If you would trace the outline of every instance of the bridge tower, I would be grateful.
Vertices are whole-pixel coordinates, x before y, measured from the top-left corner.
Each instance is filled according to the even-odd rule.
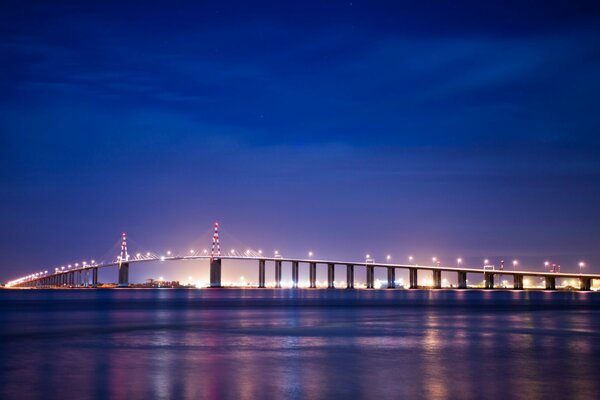
[[[219,223],[215,221],[214,226],[214,231],[212,245],[211,249],[210,268],[210,288],[217,288],[221,287],[221,270],[222,268],[220,246],[218,228],[219,230]]]
[[[129,265],[128,261],[129,257],[127,250],[126,232],[123,232],[122,235],[121,252],[118,260],[119,262],[118,269],[119,273],[118,287],[129,287],[129,282],[128,278],[129,276]]]

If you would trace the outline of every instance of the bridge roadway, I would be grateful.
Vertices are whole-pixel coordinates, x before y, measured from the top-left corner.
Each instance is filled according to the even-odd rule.
[[[494,289],[494,278],[501,275],[513,277],[513,289],[524,289],[523,276],[544,278],[546,290],[555,290],[557,278],[576,279],[579,283],[579,290],[590,291],[592,280],[600,279],[600,275],[568,273],[560,273],[508,270],[485,270],[473,268],[463,268],[423,265],[341,261],[336,260],[285,258],[281,257],[231,256],[221,256],[210,261],[210,287],[216,288],[221,286],[222,260],[251,260],[258,261],[259,275],[259,288],[264,288],[266,280],[265,266],[267,261],[275,263],[275,287],[280,288],[282,279],[282,263],[291,263],[293,287],[298,288],[299,266],[308,264],[309,272],[309,288],[316,288],[316,273],[318,264],[323,264],[327,266],[328,276],[328,288],[334,288],[335,266],[344,266],[346,270],[346,288],[354,288],[354,270],[355,266],[366,267],[367,288],[374,289],[374,268],[387,268],[387,288],[395,288],[395,274],[397,269],[409,269],[409,288],[413,289],[418,287],[418,270],[432,271],[433,281],[432,287],[438,289],[442,287],[441,272],[449,272],[457,274],[459,289],[467,289],[467,274],[484,274],[485,289]],[[211,256],[203,255],[192,255],[190,256],[148,257],[134,258],[122,263],[114,262],[99,264],[87,264],[74,269],[59,270],[55,273],[29,277],[7,283],[8,287],[61,287],[65,286],[86,287],[98,287],[98,268],[118,267],[119,275],[119,287],[127,287],[129,283],[129,266],[136,263],[187,260],[210,260]]]

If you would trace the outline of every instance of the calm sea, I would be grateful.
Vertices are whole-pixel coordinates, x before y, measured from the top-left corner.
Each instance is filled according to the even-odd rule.
[[[0,399],[282,399],[405,399],[426,398],[463,399],[587,399],[600,398],[600,293],[523,291],[317,290],[200,290],[80,290],[0,291]]]

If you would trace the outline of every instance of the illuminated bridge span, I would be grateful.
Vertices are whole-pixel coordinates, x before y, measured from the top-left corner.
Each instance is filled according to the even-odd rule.
[[[229,255],[221,255],[218,234],[216,223],[212,251],[205,250],[199,253],[192,250],[188,255],[173,255],[168,251],[165,256],[153,253],[137,254],[131,258],[128,253],[125,233],[123,235],[120,254],[115,261],[100,263],[94,261],[57,268],[52,271],[42,271],[8,282],[6,287],[26,287],[39,288],[62,287],[98,287],[98,269],[113,267],[118,268],[118,287],[129,287],[129,266],[138,263],[195,260],[210,260],[210,288],[222,287],[221,274],[224,260],[242,260],[258,263],[258,288],[266,288],[266,262],[272,262],[275,266],[274,287],[282,288],[282,271],[284,264],[291,267],[293,288],[299,288],[299,272],[301,268],[308,268],[310,288],[317,288],[317,266],[327,266],[327,288],[334,288],[335,268],[340,267],[346,269],[346,288],[353,289],[355,284],[355,267],[366,267],[366,288],[371,289],[375,288],[375,267],[387,270],[387,288],[392,289],[396,287],[396,271],[402,268],[409,271],[409,289],[418,289],[418,271],[431,271],[433,279],[430,288],[442,289],[442,272],[456,274],[458,283],[456,287],[460,289],[467,289],[467,274],[483,274],[486,290],[499,287],[495,280],[501,276],[512,276],[514,289],[524,289],[524,277],[537,277],[544,280],[546,289],[553,290],[557,287],[556,283],[559,278],[578,282],[578,289],[585,291],[590,290],[593,279],[600,279],[600,275],[552,272],[518,271],[452,267],[436,265],[397,264],[393,263],[376,263],[368,257],[366,261],[351,261],[293,258],[283,257],[276,251],[273,257],[265,257],[261,251],[249,250],[243,253],[233,252]]]

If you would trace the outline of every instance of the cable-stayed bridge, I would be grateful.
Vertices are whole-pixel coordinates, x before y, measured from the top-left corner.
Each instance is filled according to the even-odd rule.
[[[469,289],[467,274],[484,274],[484,288],[491,289],[500,287],[498,278],[502,276],[512,277],[514,290],[524,289],[524,277],[542,278],[545,289],[555,290],[559,279],[569,280],[576,283],[576,289],[587,291],[591,289],[592,281],[600,279],[600,275],[594,274],[528,271],[522,270],[486,269],[442,266],[439,262],[434,265],[400,264],[387,262],[378,264],[368,256],[364,261],[335,260],[323,259],[305,258],[296,258],[284,257],[276,250],[272,256],[265,256],[261,250],[248,249],[241,252],[232,250],[225,254],[221,253],[218,224],[215,223],[211,250],[205,249],[200,251],[190,250],[188,254],[180,254],[176,255],[169,251],[164,254],[149,252],[130,255],[127,246],[127,236],[123,233],[121,243],[121,252],[115,259],[107,262],[86,261],[30,274],[8,282],[5,287],[28,288],[78,287],[98,287],[98,270],[104,268],[118,268],[118,287],[129,287],[129,267],[138,263],[196,260],[208,260],[210,264],[210,288],[222,288],[222,272],[224,261],[239,260],[258,264],[258,288],[266,288],[266,263],[275,263],[274,288],[282,288],[282,268],[291,266],[292,279],[291,288],[300,288],[299,273],[301,268],[308,268],[309,288],[317,288],[317,267],[327,266],[327,288],[335,288],[335,268],[345,268],[346,272],[345,288],[351,289],[355,288],[355,267],[364,267],[366,271],[366,288],[371,289],[375,288],[375,268],[385,269],[387,273],[387,284],[382,287],[392,289],[397,287],[396,274],[398,270],[408,270],[409,274],[408,288],[413,289],[419,288],[418,279],[419,272],[428,271],[432,276],[431,284],[427,288],[442,289],[442,272],[456,274],[457,280],[456,289]]]

